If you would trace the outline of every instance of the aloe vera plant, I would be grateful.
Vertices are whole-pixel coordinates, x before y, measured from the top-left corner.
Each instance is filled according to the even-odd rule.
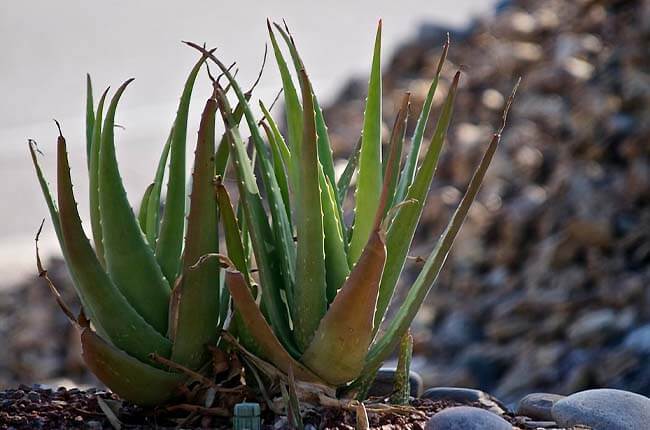
[[[400,343],[439,272],[477,192],[500,139],[503,125],[493,136],[459,206],[394,316],[384,321],[426,201],[451,118],[461,72],[454,76],[429,145],[421,151],[435,92],[450,43],[445,44],[435,76],[425,100],[405,162],[401,162],[409,113],[409,94],[404,96],[387,147],[388,154],[382,156],[381,21],[376,35],[360,144],[338,181],[334,173],[332,153],[323,113],[295,44],[286,26],[268,23],[269,36],[282,81],[285,105],[286,137],[264,104],[259,102],[264,118],[258,122],[236,80],[217,57],[191,42],[223,71],[244,113],[256,158],[253,164],[229,101],[221,89],[215,94],[224,123],[238,189],[238,208],[234,209],[227,190],[220,180],[216,185],[226,246],[226,255],[217,255],[226,269],[225,280],[233,300],[238,322],[232,330],[245,352],[258,355],[262,369],[273,368],[286,377],[291,374],[299,381],[317,384],[362,398],[376,371]],[[351,226],[344,223],[343,208],[355,170],[357,174],[355,193],[354,221]],[[378,331],[383,321],[386,330]],[[283,48],[290,54],[287,62]]]
[[[220,269],[217,262],[209,262],[197,268],[191,268],[202,255],[219,251],[218,212],[213,183],[214,173],[223,173],[224,164],[216,165],[215,151],[215,119],[217,104],[214,94],[207,100],[202,115],[196,146],[190,198],[186,221],[186,184],[185,159],[188,109],[195,80],[207,57],[203,55],[190,72],[186,82],[169,139],[164,147],[153,182],[147,189],[137,214],[132,210],[123,185],[116,159],[114,129],[118,102],[131,81],[127,81],[116,90],[105,111],[108,89],[103,93],[95,111],[90,83],[88,78],[87,139],[90,215],[94,248],[84,232],[73,193],[66,143],[60,129],[57,146],[57,191],[56,199],[50,191],[40,166],[35,145],[31,140],[29,147],[39,181],[49,209],[52,221],[81,303],[84,318],[80,318],[83,355],[88,366],[107,386],[124,398],[145,405],[158,404],[174,396],[181,385],[192,380],[193,371],[199,370],[212,358],[207,346],[217,344],[219,328],[227,318],[229,298],[221,295]],[[159,217],[162,183],[165,169],[168,173],[167,194],[162,217]]]

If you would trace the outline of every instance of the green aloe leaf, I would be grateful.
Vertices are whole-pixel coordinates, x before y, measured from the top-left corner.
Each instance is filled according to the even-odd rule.
[[[362,140],[360,152],[359,171],[355,196],[355,212],[354,227],[349,248],[348,259],[351,266],[357,261],[370,235],[381,191],[382,184],[381,140],[382,118],[381,40],[381,33],[382,25],[380,20],[378,27],[376,37],[364,117]]]
[[[147,187],[144,192],[141,201],[138,212],[138,223],[142,231],[145,233],[147,216],[148,202],[155,184],[151,182]]]
[[[321,321],[312,341],[301,359],[309,368],[329,383],[338,387],[358,377],[364,366],[364,361],[373,338],[373,317],[383,268],[386,257],[383,235],[377,228],[373,233],[362,254],[343,286],[336,296],[325,316]]]
[[[323,166],[323,170],[328,179],[331,183],[335,183],[335,178],[332,151],[326,124],[324,119],[322,110],[315,94],[312,91],[315,114],[316,127],[318,139],[318,148],[319,160]],[[302,60],[299,55],[294,41],[284,29],[276,23],[274,25],[283,38],[289,50],[296,72],[300,77],[300,72],[304,67]]]
[[[455,77],[444,104],[436,128],[435,132],[421,166],[418,171],[415,179],[408,191],[406,199],[414,202],[401,208],[393,220],[387,235],[386,245],[388,252],[385,270],[382,280],[375,318],[375,325],[377,329],[383,318],[392,296],[403,267],[421,215],[426,202],[426,198],[430,187],[452,115],[455,96],[460,76],[460,71]]]
[[[288,179],[286,175],[287,169],[283,160],[282,151],[287,148],[284,142],[278,143],[276,137],[270,127],[263,121],[259,123],[263,128],[270,146],[273,162],[273,169],[284,203],[287,214],[287,217],[290,221],[291,214]]]
[[[345,233],[341,228],[342,223],[340,219],[336,204],[336,199],[334,189],[328,178],[324,174],[322,168],[319,168],[319,179],[323,217],[324,244],[327,287],[326,293],[328,304],[333,301],[338,290],[343,284],[351,271],[348,265],[345,241]]]
[[[95,118],[94,109],[93,94],[91,78],[88,73],[86,76],[86,152],[88,168],[90,168],[91,151],[93,131],[94,127]]]
[[[180,289],[178,306],[174,313],[175,327],[170,329],[175,335],[171,359],[175,362],[192,369],[197,369],[208,359],[206,345],[215,344],[217,339],[217,325],[219,321],[219,266],[217,261],[209,260],[195,268],[192,268],[203,255],[219,252],[217,200],[213,189],[215,141],[215,116],[217,109],[217,103],[214,96],[207,100],[201,119],[195,153],[195,160],[185,243],[180,281],[174,288]]]
[[[104,121],[100,149],[99,178],[99,204],[106,265],[107,270],[112,280],[140,315],[161,333],[165,333],[167,329],[168,308],[170,288],[157,262],[152,250],[147,243],[129,203],[119,171],[115,153],[114,134],[114,120],[118,102],[126,87],[133,80],[128,80],[118,89],[111,102]]]
[[[228,257],[237,271],[243,276],[247,286],[251,288],[252,283],[249,271],[248,254],[243,244],[242,239],[247,238],[241,230],[230,199],[229,193],[221,181],[219,176],[216,185],[216,191],[222,225],[225,238]],[[235,309],[235,313],[233,316],[233,324],[228,328],[236,333],[240,341],[245,348],[255,353],[259,353],[259,348],[246,325],[243,322],[238,310]],[[227,285],[225,291],[231,296]]]
[[[293,155],[297,157],[302,137],[302,120],[303,116],[298,94],[290,74],[289,69],[278,44],[270,22],[267,19],[267,26],[274,53],[282,81],[284,98],[285,102],[286,120],[288,132],[288,144]],[[298,180],[295,176],[293,179]]]
[[[360,138],[352,152],[351,156],[348,161],[337,183],[337,197],[339,201],[340,206],[342,206],[344,202],[348,192],[352,178],[354,174],[358,165],[360,149],[361,145],[361,140]]]
[[[144,362],[148,362],[150,352],[168,357],[171,351],[171,343],[143,319],[122,294],[105,272],[98,260],[82,228],[72,188],[65,140],[60,134],[57,147],[57,164],[59,219],[64,250],[67,255],[68,266],[76,282],[86,315],[108,335],[110,341],[117,347]]]
[[[436,73],[424,101],[422,110],[416,124],[416,126],[409,151],[402,172],[394,201],[399,202],[403,200],[409,187],[413,181],[419,156],[421,145],[430,114],[433,100],[438,84],[442,68],[446,59],[450,44],[449,39],[447,35],[447,40],[444,46],[438,65]]]
[[[160,205],[161,192],[165,170],[170,150],[173,133],[173,126],[161,153],[154,178],[153,187],[147,203],[147,207],[146,224],[143,230],[150,246],[155,249],[159,231]]]
[[[447,257],[455,239],[478,192],[490,163],[496,151],[505,125],[508,112],[515,95],[519,82],[518,81],[509,99],[503,114],[503,121],[500,128],[493,136],[480,162],[471,179],[464,196],[439,240],[426,262],[420,274],[410,289],[406,298],[400,307],[397,313],[388,326],[384,335],[374,344],[369,352],[363,374],[373,372],[392,353],[406,332],[425,298],[435,281]],[[417,176],[414,185],[418,181]]]
[[[237,97],[238,103],[242,107],[257,157],[263,185],[267,196],[271,217],[273,238],[268,243],[274,243],[274,249],[275,258],[278,264],[279,273],[278,282],[268,284],[276,286],[280,289],[276,292],[280,297],[280,291],[284,290],[291,313],[294,309],[292,303],[295,278],[296,250],[290,223],[288,219],[281,192],[274,173],[270,154],[261,136],[257,121],[250,108],[246,96],[226,66],[213,55],[208,53],[211,60],[215,62],[225,75]],[[224,95],[222,114],[226,115],[225,121],[233,131],[238,127],[229,106],[225,110],[227,102]],[[205,53],[204,49],[192,43],[187,44]],[[249,227],[253,226],[249,221]]]
[[[401,155],[405,136],[409,112],[410,93],[406,93],[402,100],[402,103],[397,115],[394,126],[392,130],[389,146],[389,155],[386,160],[386,170],[383,177],[387,187],[387,198],[386,211],[396,203],[394,199],[401,159]]]
[[[293,335],[290,329],[286,309],[280,294],[284,281],[280,272],[280,263],[277,253],[277,249],[272,246],[275,240],[267,218],[253,171],[252,165],[233,119],[229,104],[223,93],[218,91],[217,98],[227,131],[231,149],[231,155],[236,172],[241,205],[246,222],[244,226],[240,223],[242,230],[246,227],[252,243],[261,282],[265,287],[265,292],[262,296],[264,310],[277,333],[285,346],[289,348],[293,345]]]
[[[303,137],[297,161],[299,182],[300,186],[295,206],[296,214],[297,248],[296,259],[296,283],[295,296],[296,312],[294,316],[296,337],[299,347],[304,350],[308,345],[323,316],[327,310],[325,262],[324,248],[323,215],[321,203],[321,193],[318,176],[319,167],[314,109],[311,88],[305,71],[301,70],[303,113]]]
[[[62,248],[62,252],[65,256],[66,252],[62,245],[64,243],[59,220],[59,211],[46,178],[45,177],[37,157],[37,151],[36,142],[30,139],[28,142],[28,146],[30,154],[40,187],[46,203],[58,241]]]
[[[90,217],[93,240],[97,256],[101,264],[105,267],[104,248],[102,236],[102,232],[99,203],[99,165],[103,111],[105,102],[109,89],[107,88],[102,95],[98,105],[96,115],[92,136],[89,165],[89,195]]]
[[[292,357],[282,345],[271,328],[266,321],[256,303],[242,274],[233,270],[226,270],[226,284],[229,288],[233,300],[245,325],[252,335],[264,355],[261,357],[269,361],[286,374],[291,368],[296,376],[302,381],[309,382],[320,383],[321,379],[315,375]]]
[[[146,364],[134,358],[106,342],[88,328],[81,333],[82,353],[84,360],[90,369],[105,385],[122,398],[143,406],[152,406],[161,404],[171,399],[177,392],[186,379],[184,375],[165,371]]]
[[[174,123],[170,154],[169,178],[164,211],[158,240],[156,246],[156,255],[163,272],[170,284],[174,282],[179,269],[179,265],[182,248],[185,218],[186,154],[187,120],[193,86],[199,71],[208,56],[203,55],[192,69],[185,84]]]
[[[311,85],[304,71],[304,66],[293,40],[287,32],[277,24],[274,25],[283,38],[289,50],[296,72],[299,77],[300,86],[303,94],[308,90],[312,95],[311,103],[314,110],[314,118],[317,140],[318,160],[321,166],[320,170],[326,176],[318,178],[321,190],[321,206],[323,213],[324,235],[326,262],[327,293],[328,303],[332,301],[337,289],[342,285],[349,272],[349,268],[342,258],[346,259],[346,239],[347,234],[343,218],[342,209],[338,198],[330,199],[333,192],[332,185],[335,181],[332,153],[326,124],[316,96],[311,89]],[[298,183],[303,185],[304,181],[297,172]],[[303,109],[307,112],[307,107],[303,97]],[[268,111],[264,115],[269,118]]]

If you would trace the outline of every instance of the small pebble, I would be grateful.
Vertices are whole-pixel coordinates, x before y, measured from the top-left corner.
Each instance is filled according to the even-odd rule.
[[[467,388],[449,387],[435,387],[427,390],[422,394],[421,398],[436,401],[445,400],[468,404],[479,403],[492,412],[500,414],[504,413],[508,411],[507,407],[500,401],[489,394],[479,390]]]
[[[426,424],[425,430],[512,430],[512,425],[494,413],[479,408],[464,406],[459,406],[446,409],[434,415]]]
[[[519,403],[516,411],[517,415],[525,416],[535,420],[546,421],[553,421],[551,410],[554,404],[558,401],[564,398],[564,396],[547,393],[531,393],[522,398]]]

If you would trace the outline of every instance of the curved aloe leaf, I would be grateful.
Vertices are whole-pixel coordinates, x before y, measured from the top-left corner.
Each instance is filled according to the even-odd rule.
[[[446,59],[450,44],[448,37],[443,49],[437,68],[437,70],[424,101],[420,115],[417,121],[409,152],[406,159],[395,196],[394,202],[399,202],[403,200],[409,187],[413,181],[419,156],[419,152],[430,114],[433,100],[438,84],[442,68]]]
[[[271,244],[275,241],[267,218],[253,171],[252,165],[233,119],[229,104],[222,91],[217,91],[217,98],[226,128],[231,149],[231,155],[237,175],[240,200],[249,234],[252,242],[261,282],[265,287],[265,292],[262,296],[264,310],[277,333],[285,346],[289,348],[293,345],[293,335],[290,330],[285,306],[280,295],[280,291],[284,282],[279,271],[279,259]],[[227,70],[224,65],[221,70]],[[197,50],[203,48],[196,46]],[[217,62],[216,58],[210,57]]]
[[[326,124],[324,119],[322,110],[315,94],[313,94],[313,101],[315,113],[315,118],[318,141],[318,150],[319,160],[323,166],[323,170],[329,181],[333,184],[335,183],[335,178],[332,151]],[[274,25],[283,38],[288,48],[293,61],[296,73],[300,76],[300,70],[304,68],[303,62],[299,55],[294,41],[288,33],[276,23]]]
[[[321,322],[310,344],[301,359],[311,370],[331,384],[340,386],[358,377],[364,365],[364,361],[373,337],[373,319],[383,267],[386,257],[383,235],[377,228],[373,233],[361,256]]]
[[[387,187],[387,202],[385,212],[396,203],[394,199],[397,183],[402,151],[409,111],[410,93],[406,93],[402,100],[402,103],[397,115],[394,126],[391,133],[389,155],[386,160],[387,166],[384,179]]]
[[[425,204],[427,195],[430,187],[452,115],[455,96],[460,76],[460,71],[455,76],[440,115],[435,132],[422,164],[419,169],[415,179],[408,191],[406,199],[414,200],[415,203],[402,207],[393,220],[387,235],[386,246],[388,251],[386,265],[381,284],[380,293],[375,316],[375,329],[381,323],[392,296],[402,270],[422,212]]]
[[[290,355],[279,341],[257,306],[242,274],[233,270],[226,270],[226,284],[230,291],[233,300],[243,321],[263,353],[263,358],[267,359],[283,372],[288,373],[291,367],[295,375],[302,381],[318,383],[322,382],[320,378],[307,369]]]
[[[348,253],[348,259],[351,266],[355,263],[361,254],[370,236],[374,218],[378,204],[382,186],[381,138],[382,120],[381,38],[382,25],[380,20],[378,27],[376,37],[364,117],[362,140],[360,152],[359,171],[355,196],[355,216],[354,227]]]
[[[146,220],[143,230],[150,246],[155,249],[159,231],[160,201],[163,179],[165,170],[170,150],[173,133],[173,126],[163,148],[158,164],[154,178],[153,187],[150,195],[147,201]]]
[[[452,245],[479,190],[487,170],[497,148],[506,122],[507,115],[519,84],[518,80],[508,101],[503,114],[503,122],[499,130],[493,136],[481,160],[470,181],[465,194],[433,251],[428,258],[420,274],[410,289],[406,298],[394,318],[390,323],[385,333],[370,349],[364,370],[364,374],[374,372],[389,355],[394,351],[400,340],[404,336],[427,294],[433,285],[448,255]]]
[[[340,177],[337,183],[337,197],[339,201],[340,206],[342,206],[344,202],[348,192],[352,178],[356,169],[358,165],[360,149],[361,145],[361,139],[359,139],[347,163],[345,168]]]
[[[348,264],[345,242],[345,234],[341,227],[342,223],[339,218],[333,186],[325,175],[321,167],[319,165],[319,179],[323,217],[324,244],[327,287],[326,293],[328,304],[332,302],[338,290],[343,284],[350,272]]]
[[[156,256],[163,272],[170,284],[174,282],[179,269],[179,265],[182,248],[185,217],[186,157],[186,143],[188,114],[193,86],[199,71],[207,57],[203,55],[190,72],[182,93],[173,129],[170,154],[169,178],[164,211],[158,240],[156,246]]]
[[[289,69],[281,51],[269,20],[267,20],[267,26],[278,68],[280,72],[283,87],[288,135],[288,144],[294,156],[297,156],[302,138],[302,119],[303,115],[297,91],[293,83]],[[293,180],[298,180],[294,176]]]
[[[383,183],[382,190],[374,218],[372,233],[359,259],[329,308],[325,316],[321,321],[312,341],[301,359],[308,367],[331,384],[340,386],[357,378],[363,368],[368,349],[374,337],[374,317],[384,265],[386,261],[385,232],[385,225],[382,221],[390,198],[390,189],[392,178],[397,172],[393,170],[394,164],[389,163]],[[391,158],[395,158],[397,143],[391,149]],[[331,365],[336,361],[336,366]]]
[[[184,375],[164,371],[146,364],[130,356],[126,353],[112,346],[87,328],[81,333],[82,352],[84,360],[90,369],[104,384],[121,397],[142,406],[154,406],[165,402],[171,399],[186,378]]]
[[[262,182],[267,196],[273,229],[271,230],[273,237],[267,244],[274,243],[274,252],[279,272],[274,274],[276,281],[264,285],[271,285],[280,289],[275,293],[279,298],[281,289],[285,291],[290,312],[295,312],[292,301],[294,296],[295,268],[296,260],[295,256],[296,250],[290,225],[279,186],[276,180],[270,155],[261,135],[255,118],[248,103],[246,96],[226,66],[213,55],[193,43],[187,44],[208,54],[211,60],[215,62],[225,75],[233,89],[242,108],[251,136],[259,164]],[[223,96],[222,113],[226,116],[225,121],[232,132],[232,137],[238,141],[238,127],[231,110]],[[254,180],[254,176],[240,177],[246,180]],[[263,211],[259,194],[255,199],[260,200],[259,205]],[[251,163],[242,158],[239,163]],[[283,306],[280,298],[277,306]],[[268,247],[259,242],[258,242],[258,246]],[[252,230],[253,224],[249,222],[249,226]],[[262,212],[259,216],[266,216]]]
[[[171,360],[195,370],[206,361],[208,351],[205,346],[216,343],[219,314],[219,266],[217,261],[209,260],[195,268],[190,268],[204,255],[219,252],[217,203],[213,187],[215,142],[215,116],[217,109],[216,99],[212,96],[206,103],[201,119],[196,150],[191,194],[181,278],[175,289],[181,289],[175,321],[176,325],[171,331],[175,334]]]
[[[169,298],[169,286],[159,267],[152,250],[147,243],[130,206],[119,172],[115,153],[114,136],[114,119],[119,99],[131,80],[127,80],[116,92],[112,99],[104,121],[100,150],[99,177],[99,197],[102,233],[107,271],[115,284],[141,316],[161,333],[166,333]]]
[[[273,162],[273,169],[284,203],[287,214],[287,218],[290,220],[291,212],[290,205],[288,180],[286,174],[287,171],[282,154],[283,149],[287,149],[281,147],[286,144],[282,141],[279,143],[270,127],[263,121],[259,123],[263,128],[270,146]]]
[[[94,109],[93,94],[91,78],[88,73],[86,76],[86,150],[87,162],[88,168],[90,168],[91,150],[92,140],[95,118]]]
[[[325,262],[322,206],[318,174],[319,169],[313,100],[308,79],[305,71],[301,70],[303,113],[303,137],[297,161],[298,170],[299,190],[296,202],[296,226],[297,236],[296,285],[295,294],[296,312],[294,318],[296,338],[299,346],[303,351],[307,346],[327,309]]]
[[[92,135],[89,164],[89,195],[90,217],[93,240],[97,256],[102,266],[105,266],[104,251],[99,204],[99,161],[101,141],[101,135],[104,105],[109,89],[107,88],[102,95],[98,105]]]
[[[77,284],[82,302],[86,305],[84,309],[93,323],[100,326],[115,346],[146,362],[150,353],[156,353],[168,357],[171,350],[171,343],[161,335],[139,315],[113,283],[100,264],[82,228],[73,193],[67,156],[65,139],[59,135],[57,150],[57,166],[59,217],[64,249],[68,257],[68,266]]]
[[[138,212],[138,223],[144,233],[146,227],[147,211],[148,207],[147,205],[153,189],[155,184],[151,182],[147,187],[144,192],[141,201]]]

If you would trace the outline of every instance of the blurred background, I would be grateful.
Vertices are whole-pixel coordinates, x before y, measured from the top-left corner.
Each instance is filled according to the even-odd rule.
[[[532,0],[429,2],[353,2],[241,1],[224,7],[204,0],[186,3],[109,1],[94,5],[80,0],[56,4],[42,0],[0,5],[0,41],[3,57],[0,73],[0,163],[2,167],[0,243],[0,388],[18,383],[95,384],[80,361],[76,334],[60,313],[45,286],[35,278],[33,236],[46,211],[27,154],[26,138],[38,140],[49,177],[54,178],[55,117],[61,122],[72,152],[73,173],[82,213],[88,213],[85,204],[83,120],[85,73],[91,73],[96,92],[136,76],[119,113],[118,156],[130,197],[135,203],[152,177],[154,166],[174,115],[183,80],[196,55],[179,42],[188,39],[217,47],[224,61],[237,61],[242,82],[253,82],[260,67],[266,39],[265,18],[287,19],[322,102],[337,155],[346,157],[359,136],[376,19],[383,18],[384,122],[391,126],[401,97],[407,89],[412,95],[411,134],[448,31],[453,44],[431,117],[434,121],[452,75],[461,64],[464,71],[452,126],[412,254],[426,257],[458,201],[498,120],[506,98],[518,76],[523,79],[501,146],[445,268],[414,325],[416,355],[413,366],[428,385],[477,387],[511,403],[532,390],[567,393],[600,385],[650,394],[650,41],[650,0]],[[42,246],[48,269],[70,302],[73,298],[50,223],[46,222]],[[254,96],[270,102],[281,85],[274,63],[270,61]],[[198,108],[209,92],[206,81],[196,87],[191,118],[198,119]],[[414,258],[402,277],[402,292],[416,276],[420,266]]]

